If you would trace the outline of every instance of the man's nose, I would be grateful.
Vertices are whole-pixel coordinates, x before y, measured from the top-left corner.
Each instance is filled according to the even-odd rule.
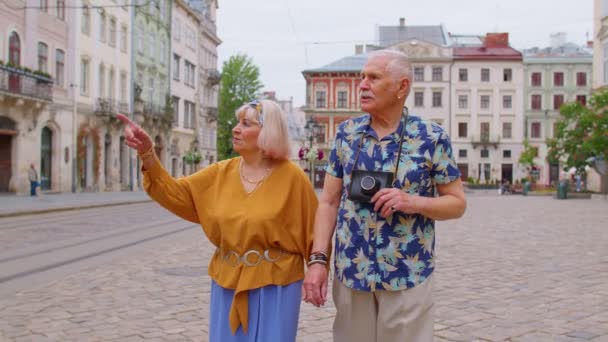
[[[369,84],[366,79],[363,79],[359,85],[359,89],[362,90],[368,90],[369,88]]]

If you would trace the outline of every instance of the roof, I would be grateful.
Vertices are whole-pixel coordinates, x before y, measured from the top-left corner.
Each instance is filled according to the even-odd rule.
[[[450,47],[472,47],[483,46],[484,40],[484,36],[472,35],[450,35]]]
[[[566,43],[559,46],[540,48],[536,47],[524,50],[524,56],[527,58],[582,58],[586,57],[591,58],[593,55],[592,49],[588,47],[584,46],[580,46],[573,43]]]
[[[523,58],[522,53],[510,47],[486,47],[482,46],[480,47],[457,47],[453,49],[453,56],[455,60],[461,60],[465,59],[476,60],[517,60],[521,61]]]
[[[387,47],[409,39],[417,39],[426,41],[437,45],[444,46],[448,45],[448,37],[442,25],[430,26],[407,26],[378,26],[378,33],[379,45],[383,47]]]
[[[320,72],[360,72],[363,68],[368,58],[366,54],[361,54],[357,55],[354,55],[342,58],[319,68],[313,69],[304,70],[303,73]]]

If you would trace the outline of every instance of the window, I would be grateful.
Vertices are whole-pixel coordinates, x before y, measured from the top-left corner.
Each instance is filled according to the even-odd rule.
[[[489,82],[490,80],[490,69],[486,68],[482,68],[481,71],[481,81],[484,82]]]
[[[136,38],[135,36],[137,47],[137,52],[141,55],[143,55],[144,51],[144,32],[142,28],[138,25],[136,28]]]
[[[414,95],[414,106],[417,107],[423,107],[424,105],[424,93],[422,92],[415,92]]]
[[[48,72],[48,66],[47,68],[48,58],[48,45],[42,42],[38,42],[38,70],[44,72]]]
[[[166,44],[164,40],[161,40],[159,44],[159,60],[162,65],[165,65],[166,63]]]
[[[173,56],[173,79],[177,81],[181,80],[180,79],[180,56],[179,56],[175,54]]]
[[[541,110],[542,99],[542,95],[536,94],[535,95],[531,95],[531,109],[534,110]]]
[[[533,72],[531,75],[531,86],[536,87],[540,87],[542,84],[542,77],[540,72]]]
[[[43,12],[48,13],[48,0],[40,0],[40,10]]]
[[[468,135],[468,124],[465,122],[459,122],[458,125],[458,137],[461,138],[466,138]]]
[[[20,65],[20,40],[19,35],[15,32],[13,31],[10,36],[9,39],[9,62],[15,65]]]
[[[511,150],[503,150],[503,158],[511,158]]]
[[[458,157],[461,158],[466,158],[467,156],[467,150],[465,149],[459,149],[459,152]]]
[[[480,157],[483,158],[489,158],[489,150],[485,149],[481,149],[483,150],[480,150]]]
[[[80,71],[81,75],[80,80],[80,90],[82,95],[88,95],[89,91],[89,63],[88,59],[81,59],[81,66]]]
[[[184,106],[183,127],[186,128],[193,128],[194,126],[194,119],[195,121],[194,114],[194,103],[187,101],[184,100]]]
[[[512,107],[512,96],[510,95],[504,95],[503,98],[503,109],[511,109]]]
[[[441,67],[433,67],[432,70],[432,80],[435,81],[442,81],[443,79],[443,68]]]
[[[464,82],[466,82],[468,79],[468,69],[461,68],[460,70],[459,68],[459,81]]]
[[[442,107],[442,93],[438,91],[434,91],[432,94],[432,106],[435,107]]]
[[[63,50],[57,49],[56,51],[56,55],[55,62],[56,60],[55,71],[55,84],[59,86],[64,86],[64,78],[65,58],[65,54]]]
[[[586,95],[576,95],[576,101],[580,103],[582,106],[586,106]]]
[[[503,70],[503,81],[506,82],[511,82],[512,80],[512,69],[508,68]]]
[[[123,25],[121,27],[121,51],[126,52],[127,52],[128,40],[127,27]]]
[[[151,103],[155,102],[154,101],[154,84],[155,82],[154,77],[151,76],[148,80],[148,101]]]
[[[587,74],[584,72],[577,72],[576,75],[576,80],[577,86],[582,87],[587,86]]]
[[[106,42],[106,17],[105,12],[101,12],[99,15],[99,40],[102,42]]]
[[[116,47],[116,43],[117,29],[116,19],[112,18],[110,20],[109,45],[111,45],[109,46]]]
[[[480,108],[483,109],[489,109],[490,107],[490,96],[488,95],[481,95]]]
[[[99,98],[104,98],[105,96],[105,68],[103,64],[100,64],[99,68],[98,81],[98,92]]]
[[[179,20],[174,20],[173,37],[174,40],[179,42],[181,37],[181,25]]]
[[[489,141],[490,131],[490,123],[488,122],[484,122],[480,123],[480,135],[481,141]]]
[[[121,102],[126,103],[127,97],[127,74],[123,72],[121,72],[120,81],[120,98]]]
[[[185,66],[184,68],[185,72],[184,83],[189,86],[194,87],[195,83],[195,68],[194,64],[190,63],[189,61],[185,60],[184,62]]]
[[[113,68],[111,68],[108,74],[108,98],[111,100],[115,100],[115,72]]]
[[[64,19],[65,21],[65,0],[57,0],[56,14],[57,18],[63,21]]]
[[[81,25],[81,33],[87,35],[91,34],[90,33],[90,10],[88,4],[84,3],[83,4],[82,12]]]
[[[422,67],[414,67],[414,81],[424,81],[424,68]]]
[[[563,104],[564,102],[564,95],[560,95],[554,95],[553,103],[554,103],[553,109],[558,111]]]
[[[459,95],[458,98],[458,108],[461,109],[467,109],[468,107],[468,96],[466,95]]]
[[[316,91],[316,108],[325,108],[326,106],[326,92],[324,91]]]
[[[531,138],[541,138],[541,123],[539,122],[532,122],[531,125]]]
[[[148,56],[151,58],[149,59],[155,60],[155,49],[156,41],[153,33],[151,31],[148,35],[148,48],[149,46]]]
[[[563,72],[555,72],[554,75],[554,86],[559,87],[565,86],[564,85],[564,76]]]
[[[337,94],[337,107],[340,108],[346,108],[347,106],[347,91],[338,91]]]
[[[173,125],[176,126],[178,125],[179,119],[179,104],[180,98],[172,95],[173,118]]]
[[[502,137],[506,139],[511,139],[512,137],[512,123],[510,122],[504,122],[502,126]]]

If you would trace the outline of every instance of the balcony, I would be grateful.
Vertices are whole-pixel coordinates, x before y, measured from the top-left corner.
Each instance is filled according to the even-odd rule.
[[[205,70],[207,74],[207,79],[209,86],[214,86],[218,84],[220,84],[219,83],[221,79],[221,74],[217,69],[209,68]]]
[[[118,113],[129,113],[129,107],[128,103],[118,101],[108,98],[98,98],[96,102],[95,101],[94,112],[97,115],[114,115]]]
[[[471,139],[471,143],[474,149],[478,146],[481,146],[485,148],[488,146],[492,146],[496,149],[497,149],[500,142],[500,138],[498,136],[486,134],[483,134],[479,135],[473,135]]]
[[[0,64],[0,94],[6,94],[27,99],[31,99],[47,101],[52,101],[52,92],[53,80],[49,78],[6,65]]]
[[[217,107],[213,107],[208,106],[204,107],[205,112],[207,121],[207,123],[211,123],[218,120],[218,109]]]
[[[174,118],[174,111],[172,107],[148,102],[143,102],[143,116],[145,121],[149,123],[162,125],[165,128],[169,128],[173,126]]]

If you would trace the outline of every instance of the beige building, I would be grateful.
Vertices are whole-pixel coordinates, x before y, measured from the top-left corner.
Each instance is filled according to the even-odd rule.
[[[25,2],[17,1],[8,2],[2,0],[0,7],[0,192],[29,193],[27,170],[32,163],[37,169],[42,189],[48,191],[69,191],[71,182],[70,171],[72,151],[71,140],[70,71],[68,67],[71,61],[68,38],[68,33],[71,25],[63,2],[49,1],[44,3],[44,7],[23,9]]]
[[[192,9],[182,0],[174,0],[173,5],[172,16],[171,71],[171,87],[172,105],[174,112],[173,128],[171,133],[168,169],[173,177],[183,176],[193,173],[199,165],[192,158],[198,151],[198,139],[197,134],[200,121],[197,114],[199,112],[198,97],[200,83],[198,79],[199,72],[198,57],[199,44],[198,39],[198,34],[200,23],[200,14]]]

